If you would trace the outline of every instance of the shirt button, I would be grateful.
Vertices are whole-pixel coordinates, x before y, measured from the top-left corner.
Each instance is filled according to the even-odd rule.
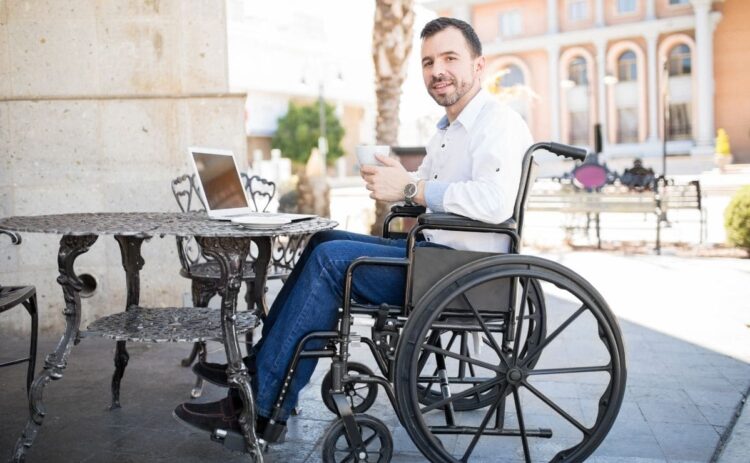
[[[445,144],[442,144],[441,147],[444,148],[445,148]]]
[[[437,179],[438,177],[438,176],[436,173],[434,176],[434,179]]]

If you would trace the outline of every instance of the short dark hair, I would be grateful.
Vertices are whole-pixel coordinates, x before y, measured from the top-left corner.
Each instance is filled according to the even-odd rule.
[[[421,39],[426,39],[449,27],[453,27],[459,30],[462,34],[467,42],[472,53],[475,58],[482,55],[482,45],[476,33],[471,25],[459,19],[444,17],[439,17],[427,23],[422,30],[420,36]]]

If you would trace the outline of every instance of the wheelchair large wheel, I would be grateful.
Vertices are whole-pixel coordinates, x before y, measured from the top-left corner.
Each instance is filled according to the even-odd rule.
[[[433,345],[458,354],[462,356],[474,356],[481,355],[482,349],[492,348],[487,339],[481,336],[480,332],[442,330],[431,332],[428,338]],[[526,334],[521,356],[526,352],[540,343],[545,334],[545,311],[543,293],[538,281],[534,280],[528,280],[529,288],[527,295],[527,316],[529,320],[525,327]],[[431,376],[437,378],[442,365],[447,373],[447,382],[455,384],[460,383],[474,386],[481,383],[482,379],[477,377],[477,370],[472,363],[446,356],[435,356],[441,358],[440,363],[435,365]],[[497,400],[500,389],[496,387],[458,399],[452,404],[455,411],[464,411],[484,408]],[[440,389],[440,384],[437,380],[417,385],[420,404],[429,405],[442,399],[443,395]],[[423,352],[421,359],[423,362],[428,356],[428,352]],[[507,324],[507,315],[501,322]],[[507,344],[505,350],[509,351]]]
[[[422,298],[404,326],[396,356],[394,384],[399,417],[414,443],[431,462],[445,462],[496,459],[499,454],[531,461],[583,461],[600,445],[614,423],[624,396],[626,376],[624,350],[618,323],[604,300],[590,284],[572,271],[556,263],[530,256],[502,255],[486,258],[463,266],[442,280]],[[466,296],[472,289],[494,287],[513,287],[520,294],[513,298],[514,339],[509,344],[500,326],[493,326],[494,312],[491,307],[475,307]],[[441,356],[472,364],[476,373],[471,384],[452,384],[447,374],[440,377],[441,399],[426,405],[420,403],[420,386],[436,380],[430,373]],[[479,333],[488,347],[479,355],[466,355],[438,346],[433,333],[444,331]],[[546,332],[534,346],[527,339],[529,322],[528,289],[535,280],[544,293]],[[491,390],[498,391],[491,403],[472,411],[461,411],[452,405],[458,401]]]

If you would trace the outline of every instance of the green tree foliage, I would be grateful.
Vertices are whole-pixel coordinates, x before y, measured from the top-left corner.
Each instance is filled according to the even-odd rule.
[[[283,155],[298,163],[304,163],[308,160],[311,150],[318,146],[318,140],[320,136],[319,117],[319,108],[318,103],[302,106],[290,102],[287,113],[278,120],[278,128],[272,140],[272,147],[280,149]],[[333,106],[325,103],[326,125],[326,135],[328,146],[327,163],[331,162],[344,154],[341,144],[345,131],[335,114]]]
[[[750,185],[745,185],[735,193],[725,211],[724,216],[724,223],[728,241],[732,245],[745,249],[750,256]]]

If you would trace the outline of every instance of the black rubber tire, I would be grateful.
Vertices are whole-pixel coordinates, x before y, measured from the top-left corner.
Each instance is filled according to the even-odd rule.
[[[524,352],[538,344],[543,339],[546,334],[546,317],[543,293],[538,281],[534,280],[530,280],[531,284],[528,299],[534,309],[535,324],[529,324]],[[499,389],[494,388],[474,396],[456,400],[453,405],[455,411],[467,411],[479,409],[486,407],[493,403],[497,400]],[[427,392],[425,386],[418,384],[419,402],[425,405],[429,405],[443,398],[439,391],[430,388]],[[465,337],[467,333],[458,334],[458,336]],[[464,343],[465,339],[461,339],[460,343]],[[451,349],[447,345],[446,349]]]
[[[592,324],[594,339],[609,358],[593,366],[555,367],[555,374],[579,374],[583,372],[607,372],[600,396],[594,395],[591,401],[594,421],[590,428],[579,421],[569,423],[581,430],[579,443],[561,449],[548,461],[561,462],[579,462],[585,460],[601,443],[611,428],[619,411],[625,393],[626,369],[623,343],[617,320],[602,297],[588,282],[571,270],[559,264],[533,256],[501,255],[486,258],[466,265],[456,270],[425,294],[408,319],[403,329],[396,357],[394,386],[399,416],[411,439],[429,461],[454,463],[464,457],[462,448],[455,447],[450,451],[443,447],[439,437],[461,434],[450,432],[459,428],[479,430],[476,424],[464,426],[464,422],[458,423],[461,418],[472,418],[456,413],[457,423],[452,425],[439,421],[443,411],[425,418],[430,409],[419,404],[417,387],[419,383],[418,360],[422,351],[437,352],[426,340],[435,323],[439,326],[445,326],[440,314],[451,301],[473,287],[496,279],[525,278],[550,283],[572,295],[581,303],[577,311],[568,317],[531,352],[521,353],[520,344],[514,347],[514,355],[506,358],[507,366],[500,362],[490,367],[495,377],[487,381],[487,386],[512,392],[514,400],[520,396],[519,391],[534,393],[533,387],[527,378],[553,370],[534,372],[534,365],[550,342],[569,327],[583,313],[591,314],[586,317]],[[523,443],[524,453],[529,462],[533,458],[525,437],[493,437],[485,433],[478,439],[518,439]],[[485,424],[506,399],[504,393],[502,398],[490,407],[485,416]],[[522,416],[516,415],[518,423],[523,423]],[[523,408],[517,401],[514,408]],[[563,441],[562,446],[568,446],[569,442]],[[490,448],[498,442],[491,441]]]
[[[390,432],[383,422],[369,415],[361,414],[354,417],[363,440],[367,451],[367,458],[361,459],[356,456],[352,459],[346,460],[353,450],[346,435],[343,419],[338,419],[330,426],[323,437],[322,454],[323,463],[339,463],[343,461],[377,463],[387,463],[391,460],[393,451],[393,440]]]
[[[345,393],[354,413],[358,414],[366,412],[373,405],[376,400],[378,392],[378,386],[374,383],[366,383],[346,382],[344,386]],[[324,378],[321,385],[321,396],[326,407],[333,413],[338,415],[334,401],[331,395],[332,383],[332,371],[329,369]],[[370,368],[363,364],[355,362],[347,362],[348,375],[354,373],[358,375],[369,376],[375,375]],[[367,392],[362,394],[363,390]]]

